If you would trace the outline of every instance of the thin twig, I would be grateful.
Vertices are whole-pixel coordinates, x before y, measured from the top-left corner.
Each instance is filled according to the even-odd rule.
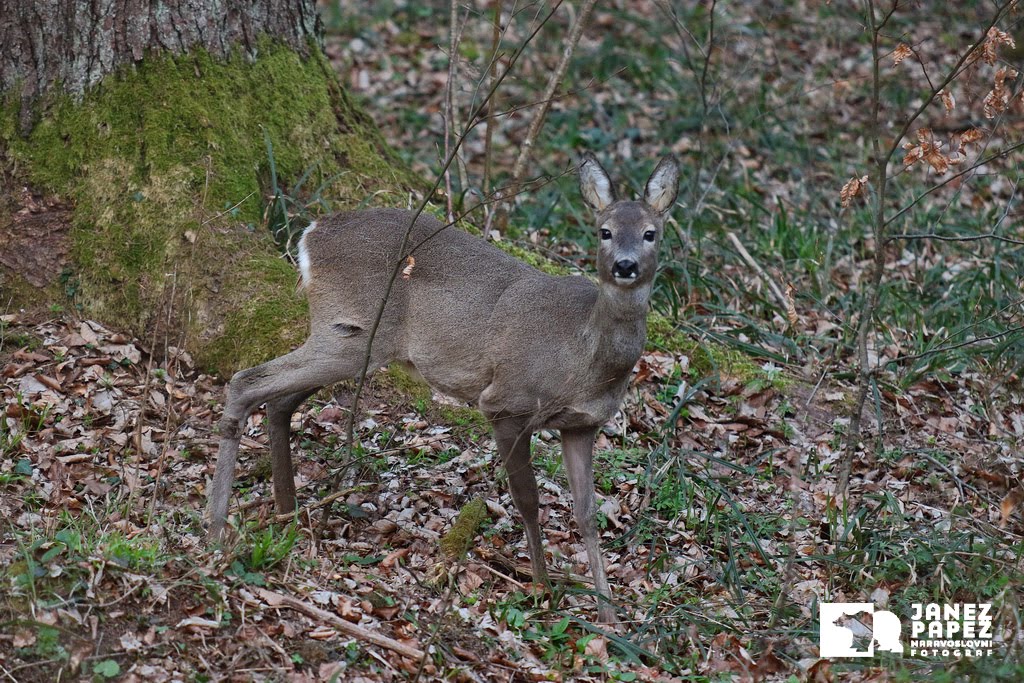
[[[988,239],[1018,245],[1024,245],[1024,240],[1007,237],[992,232],[973,235],[943,235],[935,233],[907,233],[890,236],[887,241],[898,240],[912,240],[927,239],[948,242],[969,242]]]
[[[886,362],[886,365],[898,363],[903,363],[958,349],[984,342],[991,341],[1018,332],[1024,331],[1024,325],[1009,328],[992,334],[937,348],[910,355],[899,356]]]
[[[242,199],[237,202],[233,205],[201,223],[201,227],[206,225],[211,222],[233,211],[255,194],[256,194],[256,191],[252,191]]]
[[[438,617],[433,622],[430,632],[430,636],[426,644],[427,651],[433,650],[438,643],[438,639],[442,625],[446,622],[448,614],[452,608],[454,595],[454,577],[461,568],[465,558],[460,558],[452,570],[453,574],[448,582],[441,602],[442,608],[434,614]],[[425,671],[427,660],[424,656],[419,662],[419,666],[411,683],[418,683]]]
[[[966,497],[963,482],[949,466],[935,458],[925,451],[918,451],[916,454],[922,456],[936,466],[945,471],[956,484],[960,497],[960,502],[966,502]],[[958,506],[954,504],[954,508]]]
[[[450,0],[450,31],[448,76],[446,86],[444,125],[444,151],[447,159],[451,149],[451,139],[454,131],[457,127],[456,117],[455,94],[458,72],[458,48],[460,33],[458,22],[458,0]],[[454,213],[453,204],[453,188],[450,169],[445,170],[444,177],[446,193],[447,207],[446,215],[450,221]],[[465,191],[465,183],[461,182],[461,189]]]
[[[487,104],[487,120],[485,132],[484,161],[482,188],[482,194],[486,197],[490,194],[493,154],[493,133],[495,125],[495,112],[497,96],[493,95]],[[497,56],[502,37],[501,22],[503,7],[503,0],[499,0],[495,3],[492,38],[492,47],[489,62],[489,82],[494,83],[497,78]],[[490,230],[490,220],[493,215],[493,211],[488,211],[485,228],[483,232],[484,239],[488,239]]]
[[[762,281],[768,286],[783,310],[788,309],[788,303],[784,294],[778,285],[763,269],[746,249],[733,232],[729,231],[725,234],[732,243],[743,260],[752,268],[753,268]]]
[[[257,529],[262,529],[274,523],[287,523],[298,517],[305,515],[309,515],[312,511],[331,504],[340,498],[359,490],[359,487],[351,487],[346,489],[340,490],[326,496],[309,505],[290,512],[276,514],[262,521],[257,527]]]
[[[789,552],[782,573],[782,581],[779,587],[779,590],[771,609],[771,614],[766,627],[766,631],[772,631],[775,627],[781,615],[784,600],[791,590],[797,574],[794,570],[797,553],[796,544],[793,542],[789,542]]]
[[[700,79],[699,86],[702,102],[703,114],[702,121],[706,120],[708,113],[707,80],[712,54],[714,47],[715,11],[718,0],[712,0],[711,6],[708,10],[708,35]]]
[[[1019,142],[1008,147],[983,159],[943,180],[943,181],[932,186],[917,196],[910,202],[886,220],[883,227],[887,227],[902,216],[928,196],[958,179],[972,172],[978,168],[994,160],[1008,156],[1012,152],[1024,148],[1024,142]],[[900,234],[887,238],[887,242],[901,238]]]
[[[488,564],[482,562],[479,566],[494,575],[514,585],[524,592],[527,588],[525,585],[508,575],[495,569]]]
[[[151,525],[154,516],[157,503],[160,498],[160,484],[171,442],[170,433],[171,418],[174,413],[174,400],[173,393],[169,391],[167,401],[167,412],[164,424],[164,441],[158,461],[154,481],[153,496],[150,503],[147,519],[147,526]],[[171,294],[167,306],[167,329],[165,333],[165,346],[164,355],[168,370],[172,363],[166,345],[172,321],[172,313],[174,309],[174,303],[176,296],[177,274],[176,266],[172,274]],[[146,389],[149,390],[149,370],[152,365],[152,351],[147,374]],[[176,345],[176,353],[173,361],[176,365],[180,352],[180,345]]]
[[[513,188],[523,179],[533,146],[542,127],[551,103],[564,78],[573,54],[597,0],[584,0],[568,38],[563,48],[561,59],[549,78],[539,107],[536,111],[528,129],[527,134],[521,145],[519,154],[514,164],[512,174],[512,184]]]
[[[805,410],[809,409],[813,400],[820,388],[831,367],[830,362],[822,371],[818,381],[813,388],[805,402],[804,406]]]

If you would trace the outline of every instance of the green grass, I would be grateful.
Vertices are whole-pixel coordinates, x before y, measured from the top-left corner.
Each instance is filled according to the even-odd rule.
[[[5,420],[0,419],[0,457],[4,460],[12,460],[19,454],[19,445],[24,438],[24,433],[13,433],[7,425]],[[27,471],[19,471],[19,466],[16,465],[13,472],[0,474],[0,476],[12,477],[31,476],[31,463],[28,461]]]
[[[76,517],[63,512],[54,529],[14,533],[19,549],[17,558],[9,565],[0,568],[5,583],[11,586],[10,600],[20,603],[26,601],[47,605],[83,598],[89,586],[90,567],[98,561],[113,571],[152,573],[165,563],[167,557],[159,540],[145,534],[130,537],[106,524],[107,515],[82,514]]]
[[[234,558],[231,562],[230,573],[243,583],[260,586],[266,585],[266,573],[281,564],[290,554],[299,536],[297,525],[293,523],[283,528],[272,525],[262,529],[243,526],[240,539],[234,548]]]
[[[201,533],[196,519],[188,515],[159,516],[152,525],[127,534],[115,520],[139,523],[139,501],[121,497],[79,510],[62,512],[45,525],[19,526],[11,523],[0,526],[0,540],[17,551],[0,565],[0,582],[6,587],[0,599],[0,623],[30,644],[18,649],[16,656],[31,662],[37,676],[45,677],[60,668],[67,668],[83,637],[88,638],[88,626],[76,628],[74,620],[62,617],[56,625],[45,622],[45,615],[65,610],[93,610],[102,629],[140,629],[140,633],[154,625],[158,634],[172,628],[145,608],[133,615],[133,605],[164,604],[206,608],[193,613],[229,625],[236,617],[225,600],[226,586],[242,584],[262,586],[287,574],[286,563],[294,570],[307,570],[310,561],[294,556],[293,549],[299,537],[296,525],[258,529],[243,526],[238,542],[219,561],[213,552],[196,555],[194,549],[176,540]],[[113,664],[125,665],[125,653],[111,644],[95,648],[85,670],[96,675],[93,680],[117,677]],[[188,655],[188,643],[175,646],[156,645],[169,656]]]
[[[33,351],[41,347],[41,341],[33,335],[27,333],[7,334],[5,331],[6,327],[5,323],[0,322],[0,351],[10,350],[11,351],[22,349],[29,351]]]

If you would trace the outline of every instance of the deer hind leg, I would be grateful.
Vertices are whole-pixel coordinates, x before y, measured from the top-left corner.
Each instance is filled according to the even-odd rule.
[[[538,583],[549,583],[538,518],[539,510],[539,496],[536,479],[532,467],[530,452],[531,431],[527,428],[527,420],[518,418],[498,418],[492,420],[493,429],[499,452],[506,467],[512,499],[523,520],[534,579]]]
[[[341,343],[335,338],[330,346],[309,340],[299,349],[261,365],[236,373],[229,384],[227,401],[220,424],[221,438],[215,474],[209,496],[208,516],[210,538],[219,540],[224,530],[240,439],[247,416],[262,403],[270,403],[272,430],[281,438],[287,439],[288,424],[281,425],[281,416],[288,408],[288,404],[300,394],[304,397],[323,386],[356,376],[361,369],[365,340],[352,339],[350,343]],[[281,485],[291,489],[292,506],[294,506],[294,483],[290,481],[291,463],[287,463],[287,475],[279,477],[279,472],[284,470],[282,463],[288,456],[287,442],[283,448],[272,449],[276,498]],[[283,484],[286,478],[292,483]]]
[[[297,408],[311,395],[315,393],[316,389],[309,391],[301,391],[267,402],[267,413],[274,496],[278,513],[287,513],[294,512],[296,505],[293,465],[290,452],[290,428],[291,418]]]
[[[584,541],[587,552],[595,589],[598,594],[598,621],[606,623],[615,623],[615,613],[610,600],[610,591],[605,571],[604,557],[601,550],[595,519],[596,512],[593,469],[593,446],[596,433],[596,429],[570,430],[564,428],[561,432],[563,451],[563,463],[567,473],[573,500],[574,515]]]

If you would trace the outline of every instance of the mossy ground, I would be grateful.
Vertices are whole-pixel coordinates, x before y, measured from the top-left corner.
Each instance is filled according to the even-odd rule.
[[[716,375],[731,377],[745,383],[757,380],[766,380],[774,386],[780,387],[789,381],[779,374],[770,377],[756,361],[742,352],[711,340],[697,340],[682,332],[675,323],[665,316],[652,312],[648,318],[647,349],[661,349],[689,356],[691,372],[698,377]]]
[[[339,206],[394,202],[417,182],[386,146],[369,118],[347,98],[330,66],[315,48],[309,60],[267,41],[259,57],[251,62],[239,55],[224,63],[200,51],[182,57],[152,56],[107,78],[80,101],[58,94],[38,104],[38,122],[26,138],[18,132],[19,107],[9,97],[0,108],[0,151],[25,181],[38,190],[68,199],[75,206],[70,233],[73,276],[85,314],[129,327],[138,334],[152,333],[156,320],[174,311],[173,328],[184,331],[189,346],[203,365],[223,373],[273,357],[297,343],[305,333],[305,303],[294,292],[295,275],[288,264],[277,257],[268,236],[259,234],[270,164],[266,142],[271,141],[276,174],[283,186],[314,167],[314,177],[329,182],[325,194]]]
[[[432,393],[428,385],[415,377],[403,367],[397,364],[392,364],[385,370],[375,376],[375,383],[382,388],[394,390],[416,401],[429,401]]]

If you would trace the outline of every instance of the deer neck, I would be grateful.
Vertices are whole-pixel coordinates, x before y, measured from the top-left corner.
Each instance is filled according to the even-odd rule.
[[[627,325],[633,322],[646,320],[652,285],[646,284],[628,288],[618,287],[612,284],[600,283],[599,288],[599,294],[595,304],[592,316],[596,327],[607,327],[619,325]]]
[[[608,368],[611,373],[617,375],[629,372],[642,352],[646,337],[646,320],[651,289],[649,284],[627,289],[601,283],[591,318],[594,344],[594,363]]]

